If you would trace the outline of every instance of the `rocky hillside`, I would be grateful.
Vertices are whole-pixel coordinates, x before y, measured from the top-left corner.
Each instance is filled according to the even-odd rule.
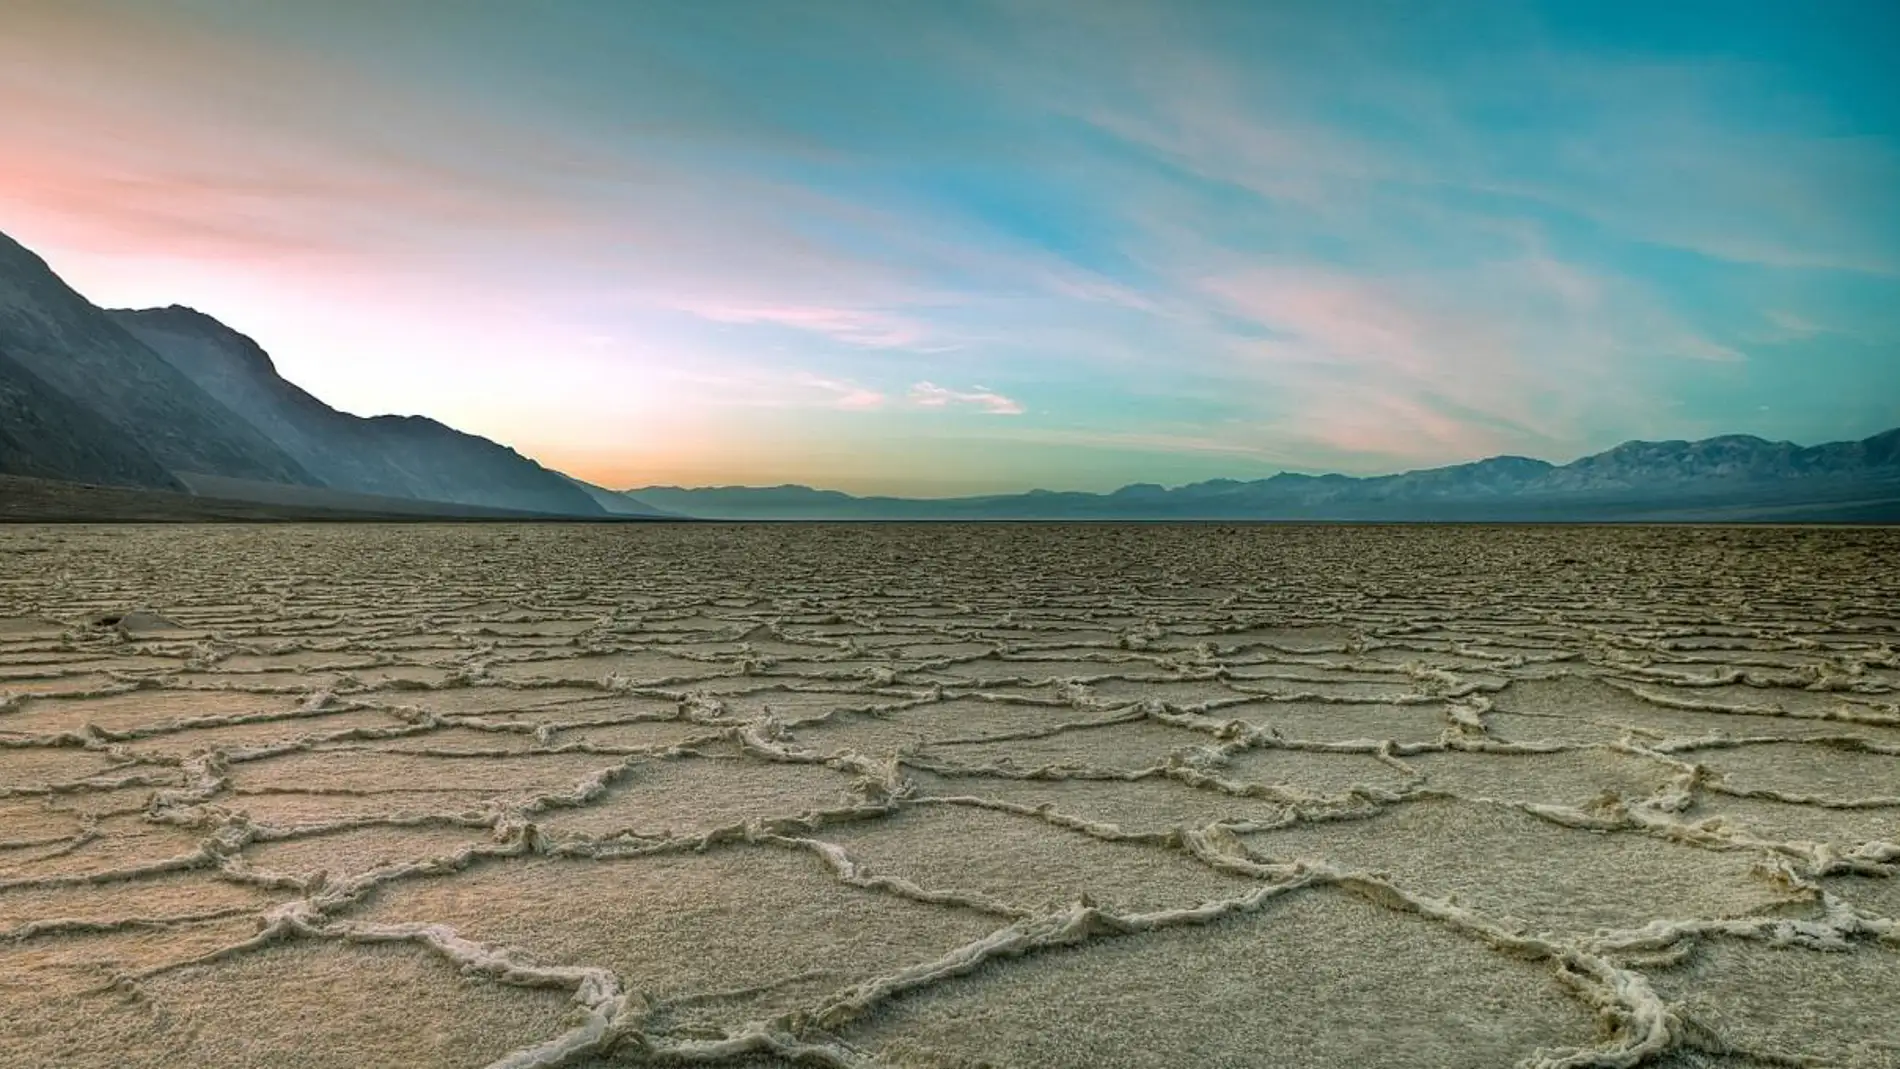
[[[335,410],[278,374],[269,356],[251,339],[204,314],[182,307],[137,311],[105,311],[65,284],[38,256],[0,234],[0,474],[186,492],[194,475],[234,481],[228,484],[303,489],[312,499],[342,493],[540,514],[602,516],[607,511],[589,494],[562,475],[494,442],[419,416],[359,417]]]
[[[34,472],[7,467],[6,474],[45,474],[56,469],[62,477],[81,478],[80,472],[104,473],[131,485],[173,486],[161,470],[129,459],[136,454],[148,457],[165,471],[191,470],[284,483],[315,484],[317,479],[285,451],[157,355],[112,318],[63,283],[38,256],[0,234],[0,352],[6,353],[8,391],[18,398],[47,388],[66,399],[62,402],[40,401],[35,407],[45,415],[80,408],[95,418],[65,416],[34,446],[31,459],[10,462],[38,468]],[[68,469],[79,457],[96,459]]]
[[[272,360],[255,341],[207,315],[181,305],[158,309],[113,311],[112,318],[171,365],[284,450],[329,488],[365,494],[540,512],[584,515],[602,512],[598,504],[562,477],[503,445],[420,416],[361,417],[337,411],[278,374]]]

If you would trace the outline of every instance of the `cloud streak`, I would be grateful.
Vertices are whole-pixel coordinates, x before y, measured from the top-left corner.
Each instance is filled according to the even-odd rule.
[[[916,348],[927,338],[926,328],[915,321],[877,311],[816,306],[732,306],[716,304],[699,305],[687,304],[681,310],[716,323],[751,325],[767,325],[809,332],[849,345],[871,348]]]
[[[968,406],[990,415],[1015,416],[1024,414],[1027,410],[1020,402],[982,386],[966,391],[953,390],[926,380],[915,383],[908,392],[907,399],[915,407],[929,409],[941,409],[956,406]]]

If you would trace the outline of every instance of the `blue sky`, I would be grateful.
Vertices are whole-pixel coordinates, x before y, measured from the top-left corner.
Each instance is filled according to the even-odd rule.
[[[431,414],[608,485],[802,482],[859,491],[929,494],[1261,476],[1278,470],[1380,472],[1513,452],[1564,460],[1626,440],[1746,432],[1813,443],[1900,426],[1900,10],[1890,3],[862,2],[332,2],[21,0],[0,13],[0,136],[21,149],[0,166],[0,227],[36,248],[83,291],[106,304],[190,303],[259,338],[286,374],[342,408]]]

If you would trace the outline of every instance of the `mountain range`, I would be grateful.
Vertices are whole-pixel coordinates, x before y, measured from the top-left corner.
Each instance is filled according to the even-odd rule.
[[[1175,487],[1136,483],[1106,494],[1048,491],[942,499],[863,497],[803,486],[605,489],[545,467],[508,447],[421,416],[358,416],[338,411],[284,378],[258,343],[206,314],[184,307],[108,311],[81,297],[32,252],[0,233],[0,496],[46,504],[0,511],[0,518],[48,518],[86,499],[74,485],[126,488],[157,496],[134,508],[124,489],[94,497],[106,513],[181,519],[197,510],[207,517],[343,517],[842,520],[1235,520],[1444,521],[1747,520],[1900,522],[1900,428],[1862,440],[1805,447],[1738,434],[1697,441],[1633,442],[1562,465],[1514,455],[1377,477],[1286,474],[1250,481],[1218,479]]]
[[[652,506],[707,519],[1002,520],[1293,520],[1390,522],[1762,520],[1900,522],[1900,432],[1900,427],[1865,439],[1806,447],[1739,434],[1696,441],[1632,442],[1562,465],[1524,457],[1500,456],[1469,463],[1374,477],[1282,473],[1255,481],[1216,479],[1173,488],[1136,483],[1106,494],[1037,490],[1026,493],[929,500],[854,496],[802,486],[689,488],[650,485],[627,492]]]

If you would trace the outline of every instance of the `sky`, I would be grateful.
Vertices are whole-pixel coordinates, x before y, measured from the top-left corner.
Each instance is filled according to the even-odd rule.
[[[343,410],[427,414],[605,486],[802,483],[919,496],[1262,477],[1281,470],[1372,474],[1513,453],[1562,462],[1624,441],[1747,433],[1811,444],[1900,426],[1900,11],[1890,0],[1478,3],[1261,0],[716,0],[5,0],[0,5],[0,225],[102,306],[192,305],[257,338],[287,377]]]

